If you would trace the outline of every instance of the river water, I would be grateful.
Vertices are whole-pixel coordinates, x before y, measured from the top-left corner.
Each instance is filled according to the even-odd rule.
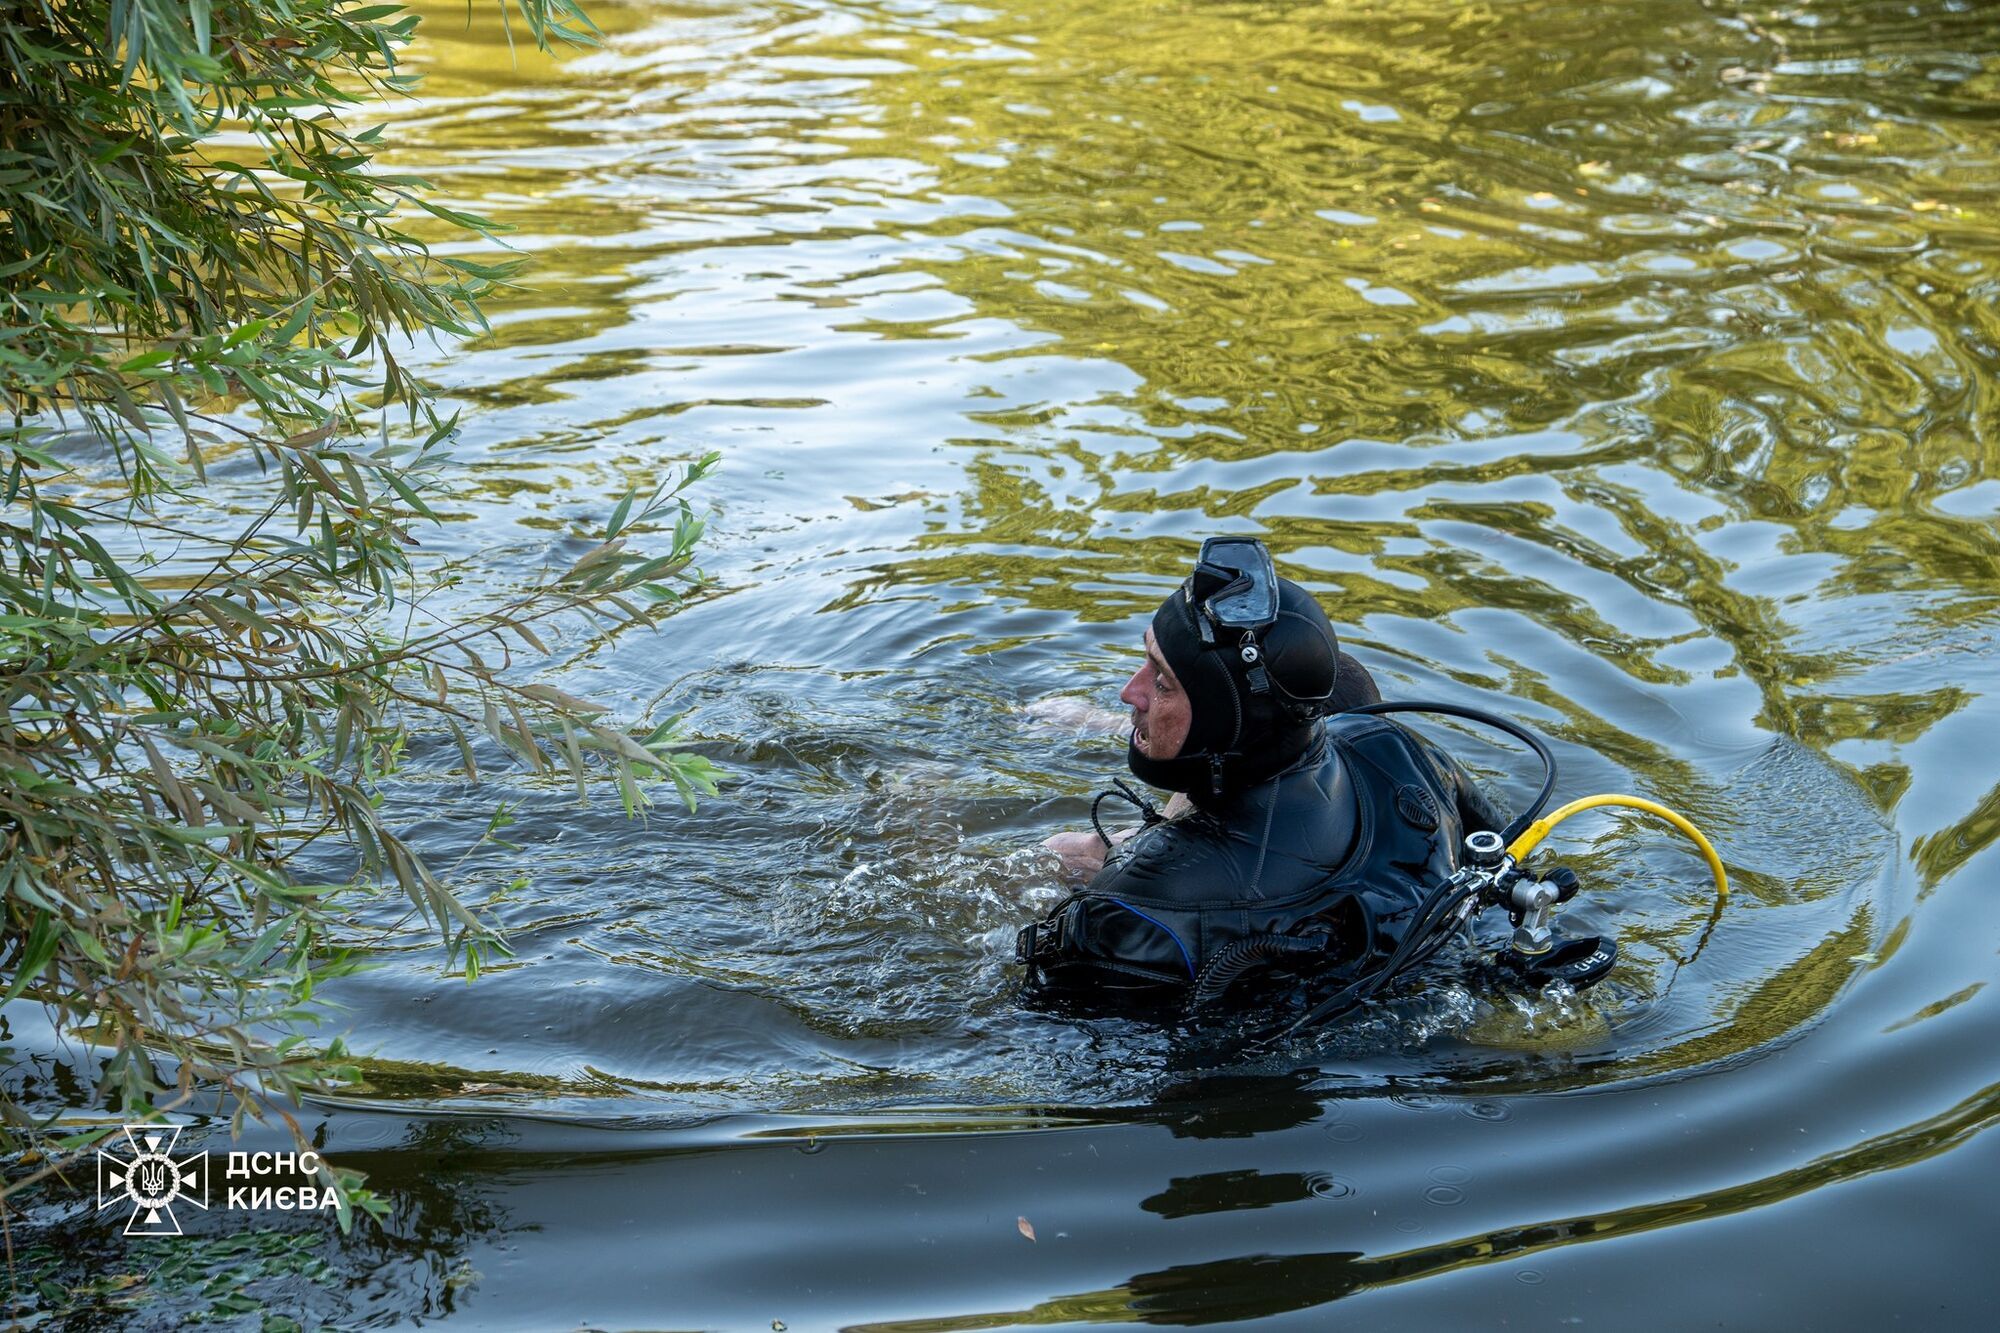
[[[422,353],[466,427],[435,555],[464,558],[463,591],[498,590],[587,548],[586,526],[625,490],[714,449],[722,468],[698,487],[709,588],[656,635],[566,636],[547,677],[639,724],[677,715],[727,780],[692,816],[666,798],[644,823],[518,772],[473,785],[426,749],[390,802],[421,848],[510,931],[515,953],[469,985],[387,897],[361,921],[382,965],[333,991],[371,1075],[361,1106],[314,1108],[316,1134],[393,1202],[389,1224],[329,1246],[317,1313],[347,1323],[456,1319],[468,1326],[943,1330],[1261,1321],[1272,1327],[1985,1327],[1997,1296],[1995,971],[2000,487],[1991,369],[2000,345],[2000,13],[1981,0],[1867,2],[845,3],[592,4],[600,50],[515,60],[490,16],[429,11],[421,98],[389,109],[394,160],[511,228],[531,285],[491,304],[491,336]],[[1527,1000],[1458,958],[1330,1034],[1255,1058],[1134,1024],[1066,1022],[1016,1008],[1011,935],[1057,892],[1040,838],[1084,823],[1090,796],[1123,769],[1116,698],[1149,613],[1210,533],[1261,535],[1390,694],[1500,710],[1553,738],[1569,796],[1628,790],[1685,810],[1716,839],[1737,891],[1718,914],[1698,855],[1659,824],[1579,817],[1552,840],[1588,884],[1568,919],[1621,942],[1618,972],[1577,1000]],[[1533,762],[1477,731],[1419,722],[1517,804],[1534,791]],[[477,843],[496,799],[512,806],[511,848]]]

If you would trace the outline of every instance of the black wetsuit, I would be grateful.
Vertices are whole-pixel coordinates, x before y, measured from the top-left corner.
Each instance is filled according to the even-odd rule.
[[[1323,721],[1302,757],[1277,775],[1226,798],[1200,800],[1194,812],[1146,828],[1116,849],[1093,880],[1019,935],[1018,958],[1027,965],[1030,997],[1088,1007],[1159,1009],[1213,1001],[1238,976],[1276,962],[1293,973],[1338,978],[1396,950],[1425,896],[1457,868],[1464,833],[1504,827],[1505,819],[1453,758],[1400,725],[1381,716],[1342,714]]]

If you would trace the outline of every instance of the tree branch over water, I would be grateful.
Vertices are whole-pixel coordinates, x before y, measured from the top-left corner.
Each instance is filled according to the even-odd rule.
[[[479,779],[475,737],[542,774],[613,778],[628,814],[649,804],[648,785],[669,781],[688,805],[715,786],[707,761],[681,748],[672,721],[640,734],[610,722],[602,708],[522,675],[514,655],[548,656],[538,625],[581,620],[602,631],[658,622],[698,578],[691,561],[702,527],[685,493],[716,461],[712,453],[617,503],[587,553],[528,586],[433,613],[426,599],[460,587],[456,573],[423,553],[415,529],[432,522],[458,420],[399,358],[414,337],[467,338],[486,330],[479,302],[515,281],[521,263],[439,254],[413,228],[493,240],[496,226],[440,202],[425,179],[381,169],[382,127],[355,127],[371,102],[414,87],[398,60],[419,23],[403,6],[334,0],[0,0],[0,392],[8,412],[0,431],[0,893],[0,996],[34,1001],[105,1055],[92,1097],[130,1121],[201,1104],[218,1087],[238,1122],[316,1086],[353,1077],[339,1043],[307,1044],[315,988],[358,964],[326,941],[344,889],[396,885],[473,976],[503,942],[378,815],[380,792],[417,734],[451,738],[469,780]],[[573,0],[518,0],[516,16],[536,46],[591,42],[594,29]],[[309,882],[293,872],[298,850],[330,835],[344,839],[357,867],[351,883]],[[81,1149],[7,1099],[4,1146]],[[5,1186],[3,1201],[47,1173],[44,1166]]]

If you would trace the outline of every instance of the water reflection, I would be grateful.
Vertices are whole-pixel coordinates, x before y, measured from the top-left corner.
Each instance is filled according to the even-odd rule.
[[[563,638],[561,683],[641,723],[679,712],[731,783],[699,813],[635,825],[481,754],[497,781],[467,787],[450,749],[422,752],[394,802],[414,836],[511,930],[518,956],[468,987],[388,901],[363,924],[383,966],[339,988],[382,1100],[680,1126],[720,1112],[907,1112],[925,1130],[1164,1125],[1177,1152],[1256,1145],[1270,1156],[1151,1170],[1116,1206],[1186,1227],[1320,1208],[1345,1169],[1287,1146],[1344,1100],[1516,1110],[1516,1095],[1591,1092],[1573,1132],[1629,1145],[1625,1106],[1692,1082],[1725,1108],[1781,1095],[1755,1073],[1824,1026],[1907,1044],[1990,1034],[1990,907],[1960,889],[1991,868],[2000,804],[1986,755],[2000,592],[2000,473],[1990,368],[2000,353],[2000,23],[1983,3],[1601,4],[951,4],[767,1],[598,5],[601,51],[515,59],[488,18],[431,14],[424,100],[390,109],[400,161],[512,227],[536,282],[497,303],[490,337],[413,354],[468,409],[453,521],[426,546],[462,561],[465,590],[504,585],[553,559],[627,487],[716,448],[709,592],[656,637]],[[1470,953],[1321,1043],[1264,1060],[1135,1024],[1064,1024],[1015,1011],[1010,933],[1054,892],[1038,838],[1078,823],[1120,751],[1102,732],[1028,725],[1021,707],[1058,695],[1110,707],[1144,617],[1212,531],[1261,534],[1390,692],[1503,710],[1553,736],[1570,793],[1630,789],[1686,810],[1712,832],[1742,890],[1718,919],[1694,854],[1644,823],[1577,821],[1558,849],[1587,879],[1575,928],[1617,934],[1624,963],[1609,984],[1571,1004],[1532,1003],[1491,985]],[[1558,1244],[1749,1207],[1943,1150],[1977,1126],[1959,1060],[1903,1044],[1867,1049],[1902,1075],[1849,1078],[1920,1102],[1808,1140],[1817,1165],[1774,1171],[1709,1143],[1689,1156],[1737,1181],[1688,1198],[1678,1175],[1603,1198],[1578,1185],[1507,1225],[1431,1246],[1363,1230],[1354,1245],[1255,1258],[1220,1239],[1139,1279],[1109,1246],[1060,1300],[952,1298],[923,1329],[1106,1318],[1185,1322],[1290,1309]],[[1514,801],[1530,790],[1526,763],[1487,736],[1437,731]],[[515,804],[514,850],[475,845],[493,799]],[[437,1231],[507,1231],[503,1216],[439,1211]],[[471,1195],[529,1199],[520,1175]]]
[[[1949,1150],[2000,1119],[2000,1086],[1995,1086],[1933,1118],[1866,1141],[1837,1154],[1730,1189],[1643,1206],[1516,1226],[1433,1245],[1380,1254],[1346,1251],[1247,1255],[1138,1273],[1116,1287],[1058,1296],[1023,1310],[850,1324],[848,1333],[962,1333],[970,1330],[1084,1322],[1108,1322],[1190,1326],[1256,1319],[1320,1306],[1350,1296],[1476,1266],[1503,1264],[1571,1245],[1613,1239],[1780,1203],[1825,1185],[1917,1163]],[[1295,1192],[1296,1177],[1267,1177],[1253,1171],[1181,1181],[1146,1205],[1169,1219],[1216,1211],[1302,1204],[1325,1191]],[[1448,1205],[1462,1197],[1454,1184],[1434,1185],[1430,1201]]]
[[[1556,737],[1572,788],[1652,793],[1709,824],[1748,893],[1716,934],[1682,848],[1615,821],[1584,831],[1588,928],[1617,930],[1630,961],[1566,1043],[1658,1072],[1754,1048],[1823,1012],[1883,929],[1892,840],[1881,820],[1914,781],[1902,753],[1977,705],[1961,668],[1990,658],[1997,578],[1991,516],[1959,511],[1992,469],[1981,375],[1994,140],[1975,107],[1992,23],[1978,7],[1709,10],[1643,2],[1620,20],[1645,41],[1608,42],[1598,6],[1539,2],[1492,12],[1414,0],[1390,6],[976,8],[831,4],[609,8],[603,51],[515,64],[490,27],[434,26],[429,97],[396,127],[410,159],[518,230],[539,281],[496,309],[495,331],[438,368],[469,408],[468,481],[448,540],[491,581],[532,565],[575,515],[671,460],[717,446],[729,457],[709,559],[718,589],[660,640],[570,643],[575,685],[649,716],[682,709],[736,784],[701,815],[635,831],[516,777],[532,884],[496,908],[521,933],[521,963],[461,997],[419,950],[349,993],[388,1055],[556,1079],[569,1093],[814,1108],[901,1098],[1091,1101],[1137,1096],[1162,1046],[1142,1033],[1053,1031],[1009,1007],[1005,931],[1046,899],[1046,868],[1025,851],[1117,767],[1115,744],[1023,734],[1011,709],[1045,694],[1112,690],[1140,620],[1209,530],[1257,530],[1391,691],[1508,709]],[[1421,1001],[1328,1053],[1452,1079],[1492,1065],[1513,1001],[1476,991],[1455,1019]],[[2000,830],[1960,796],[1916,839],[1927,884],[1947,875]],[[485,793],[425,788],[425,842],[454,855]],[[1451,742],[1518,800],[1523,766],[1483,737]],[[467,886],[510,878],[519,861],[475,853]]]

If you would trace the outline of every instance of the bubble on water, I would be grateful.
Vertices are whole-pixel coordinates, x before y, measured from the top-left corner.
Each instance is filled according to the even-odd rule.
[[[1431,1186],[1424,1191],[1424,1197],[1430,1203],[1441,1206],[1453,1206],[1462,1203],[1465,1197],[1464,1191],[1453,1185],[1440,1184]]]
[[[1407,1044],[1418,1046],[1427,1045],[1439,1037],[1463,1030],[1477,1014],[1478,1005],[1468,988],[1461,984],[1451,984],[1428,990],[1415,1002],[1419,1007],[1407,1015],[1402,1034]]]
[[[1518,1026],[1527,1033],[1556,1030],[1576,1021],[1580,1012],[1576,992],[1564,981],[1556,980],[1535,991],[1508,991],[1504,1001],[1518,1020]]]

